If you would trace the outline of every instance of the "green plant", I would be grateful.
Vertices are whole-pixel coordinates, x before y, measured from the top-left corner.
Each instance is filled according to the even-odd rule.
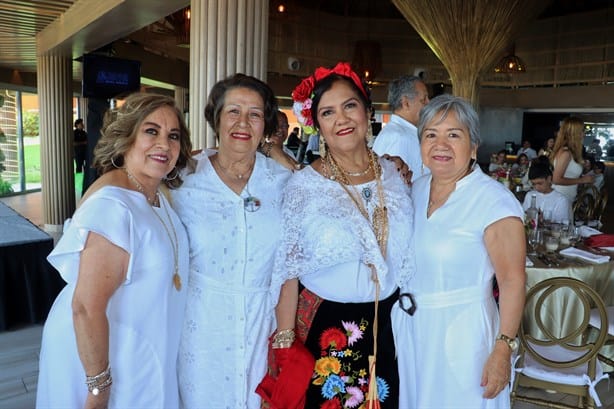
[[[13,193],[14,192],[12,186],[8,181],[4,181],[0,175],[0,196],[5,195],[9,193]]]
[[[39,114],[32,112],[24,112],[22,121],[23,125],[23,130],[24,136],[35,136],[39,135]]]

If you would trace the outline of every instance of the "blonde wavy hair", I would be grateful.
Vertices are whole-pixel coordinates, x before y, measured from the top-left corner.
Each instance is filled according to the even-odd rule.
[[[193,160],[191,156],[192,148],[189,131],[185,123],[183,115],[172,97],[156,94],[139,92],[129,95],[120,108],[107,111],[104,118],[100,138],[94,150],[94,161],[93,165],[99,175],[101,175],[124,165],[124,156],[134,143],[140,127],[146,117],[161,107],[169,107],[174,111],[178,119],[180,131],[180,150],[178,159],[175,167],[163,181],[168,188],[178,188],[183,182],[180,176],[180,171],[186,167],[193,168]]]
[[[564,119],[557,134],[557,135],[553,149],[553,153],[550,158],[553,161],[561,149],[568,148],[575,162],[582,163],[582,154],[584,134],[584,122],[580,119],[576,117],[569,117]]]

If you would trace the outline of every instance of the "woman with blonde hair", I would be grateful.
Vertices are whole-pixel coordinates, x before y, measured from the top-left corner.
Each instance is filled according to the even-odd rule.
[[[55,301],[44,326],[40,358],[36,408],[179,408],[179,390],[176,373],[180,336],[187,296],[189,249],[187,233],[164,192],[182,185],[181,170],[192,164],[189,131],[173,98],[155,94],[137,93],[128,96],[121,107],[106,114],[100,138],[94,152],[94,166],[100,176],[88,189],[74,215],[66,223],[62,238],[47,259],[57,269],[66,285]]]
[[[582,143],[584,136],[584,124],[582,120],[576,117],[567,117],[562,123],[558,132],[551,158],[553,165],[553,188],[557,191],[563,194],[573,203],[576,197],[578,184],[589,183],[593,183],[594,175],[586,175],[582,176]]]

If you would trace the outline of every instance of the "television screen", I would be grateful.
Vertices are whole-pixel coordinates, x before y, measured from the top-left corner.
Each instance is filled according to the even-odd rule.
[[[83,57],[83,67],[82,93],[83,97],[102,98],[106,99],[115,97],[121,94],[137,91],[140,89],[140,68],[141,64],[139,61],[115,58],[92,54],[85,54]]]

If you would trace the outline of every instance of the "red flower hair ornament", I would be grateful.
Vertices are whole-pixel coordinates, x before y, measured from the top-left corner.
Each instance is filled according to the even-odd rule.
[[[339,62],[334,68],[330,69],[324,67],[320,67],[315,70],[314,74],[302,80],[296,88],[292,91],[293,107],[293,111],[302,127],[304,132],[309,135],[317,133],[314,127],[311,109],[313,94],[313,90],[316,83],[321,80],[332,74],[338,74],[350,78],[367,99],[368,95],[359,76],[352,70],[350,64],[346,62]]]

